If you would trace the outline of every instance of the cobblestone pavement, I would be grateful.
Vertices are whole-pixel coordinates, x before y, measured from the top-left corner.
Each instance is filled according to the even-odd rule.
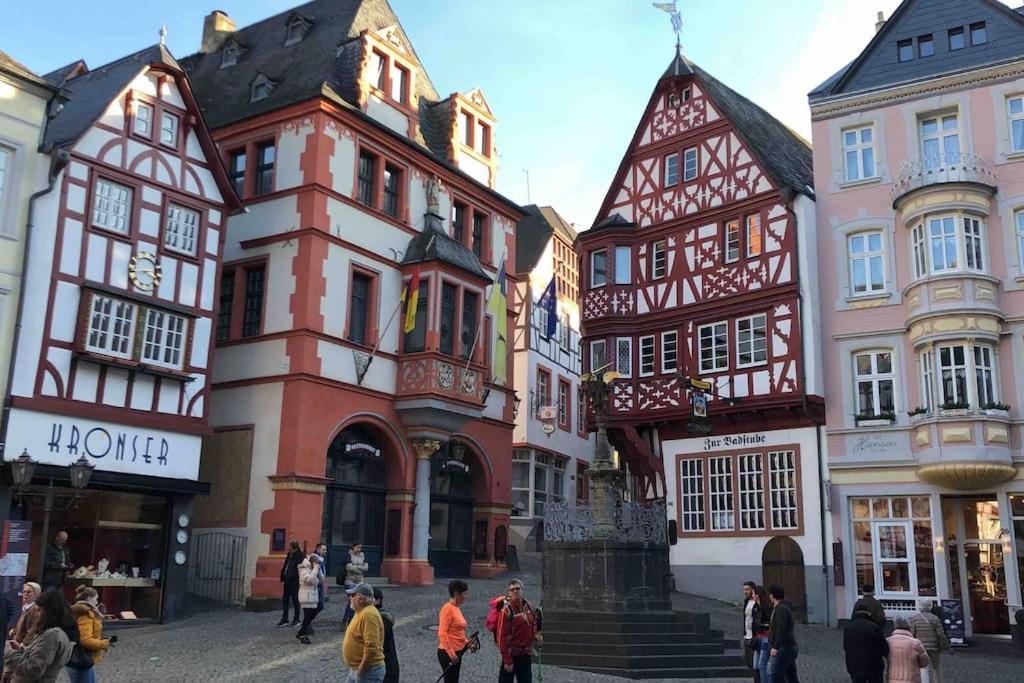
[[[96,670],[100,681],[151,683],[155,681],[343,681],[340,659],[340,632],[341,603],[337,595],[317,620],[313,645],[303,646],[294,638],[295,628],[274,628],[280,613],[253,613],[230,610],[205,612],[168,625],[118,630],[120,640]],[[409,683],[433,683],[441,673],[436,658],[436,614],[447,593],[442,581],[435,586],[385,590],[385,604],[397,616],[396,639],[402,670],[401,681]],[[962,651],[943,659],[944,683],[1019,683],[1024,659],[1007,648],[989,648],[984,652]],[[804,683],[848,681],[843,662],[841,632],[823,626],[798,626],[800,680]],[[463,608],[472,629],[480,628],[484,645],[479,653],[467,655],[461,680],[466,683],[497,681],[499,655],[483,626],[488,600],[503,591],[508,576],[490,580],[470,580],[470,601]],[[693,596],[676,595],[676,607],[712,613],[712,627],[724,630],[728,637],[739,637],[738,607]],[[621,683],[623,679],[545,666],[542,678],[548,683]],[[526,583],[527,596],[537,603],[540,575],[529,572],[520,575]],[[533,680],[540,680],[536,666]]]

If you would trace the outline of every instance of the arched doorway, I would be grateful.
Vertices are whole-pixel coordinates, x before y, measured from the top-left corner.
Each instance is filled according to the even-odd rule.
[[[473,506],[472,481],[473,477],[472,466],[467,460],[466,446],[458,442],[447,442],[431,458],[431,491],[429,561],[437,577],[469,577],[472,558]]]
[[[381,442],[375,429],[362,425],[352,425],[337,435],[328,449],[326,475],[328,481],[324,503],[321,541],[328,544],[329,570],[343,580],[350,547],[356,543],[362,543],[365,556],[369,565],[368,576],[379,575],[383,552],[386,488],[386,472]]]
[[[792,605],[795,618],[801,622],[807,622],[807,607],[804,560],[801,548],[791,537],[775,537],[766,544],[762,554],[763,586],[780,585],[785,591],[786,598]]]

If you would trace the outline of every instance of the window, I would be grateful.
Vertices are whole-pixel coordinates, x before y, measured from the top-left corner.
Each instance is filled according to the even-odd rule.
[[[5,195],[5,189],[8,178],[8,170],[11,165],[11,160],[13,157],[13,151],[0,145],[0,208],[3,204]],[[0,232],[4,232],[5,228],[0,228]]]
[[[383,91],[386,89],[387,77],[386,57],[381,53],[376,51],[372,51],[370,59],[370,75],[371,83],[379,90]]]
[[[255,186],[255,195],[261,195],[271,192],[273,188],[275,157],[275,146],[273,142],[266,142],[257,146],[256,151]]]
[[[229,339],[231,335],[231,321],[235,287],[235,272],[232,270],[226,270],[222,272],[220,283],[218,316],[217,320],[216,337],[217,341],[221,341]]]
[[[792,450],[768,453],[769,465],[769,478],[772,525],[773,529],[794,529],[798,527],[798,515],[795,454]]]
[[[539,408],[551,405],[551,374],[546,370],[538,367],[537,372],[536,384],[537,400],[536,409],[539,418]]]
[[[701,531],[705,530],[704,486],[704,477],[703,470],[704,460],[700,459],[680,460],[680,492],[679,497],[681,524],[681,530],[685,532]]]
[[[931,407],[931,398],[934,391],[940,408],[959,409],[973,407],[984,409],[999,400],[997,356],[993,347],[986,344],[944,345],[921,354],[920,360],[922,371],[923,394],[928,401],[927,407]],[[938,387],[934,390],[931,384],[934,380],[932,369],[934,362],[938,367]],[[974,383],[967,381],[973,373]],[[930,358],[934,352],[936,359]]]
[[[414,328],[409,332],[404,335],[403,347],[403,351],[407,353],[416,352],[421,352],[425,350],[426,330],[429,289],[429,282],[421,280],[419,287],[419,294],[417,298],[417,306],[414,319]]]
[[[245,186],[246,158],[246,154],[245,150],[234,151],[229,154],[228,171],[229,179],[236,193],[239,197],[243,197]]]
[[[241,49],[239,45],[233,41],[228,41],[222,52],[222,59],[220,68],[226,68],[236,64],[241,55]]]
[[[476,123],[476,132],[474,142],[475,146],[475,150],[483,156],[490,157],[490,127],[486,124],[478,120]]]
[[[94,193],[93,222],[95,226],[123,234],[128,234],[130,230],[130,218],[132,199],[132,191],[129,187],[112,182],[103,178],[98,178],[95,183]]]
[[[709,458],[709,494],[711,521],[710,529],[714,531],[730,531],[734,529],[735,519],[733,508],[733,497],[732,458],[728,456]]]
[[[885,413],[895,413],[894,394],[894,378],[892,362],[892,354],[889,350],[856,354],[854,359],[857,400],[857,414],[863,416],[879,416]]]
[[[761,453],[738,455],[738,482],[740,526],[741,530],[762,530],[766,528],[764,492],[764,473]]]
[[[590,286],[593,288],[607,285],[607,254],[606,250],[600,250],[591,253],[591,269]]]
[[[274,82],[262,74],[258,74],[251,84],[250,97],[250,102],[255,102],[269,97],[273,90]]]
[[[469,359],[474,351],[479,334],[478,323],[478,297],[476,293],[463,290],[462,301],[462,307],[461,348],[461,359]]]
[[[624,246],[616,246],[614,254],[615,284],[622,285],[631,283],[631,248]]]
[[[767,350],[766,317],[765,313],[739,319],[736,322],[737,367],[745,367],[767,363]]]
[[[632,338],[620,338],[616,339],[616,369],[622,377],[632,377]]]
[[[932,33],[918,37],[918,57],[929,57],[934,55],[934,43]]]
[[[472,251],[477,258],[482,258],[484,251],[483,249],[485,241],[484,239],[486,215],[478,211],[474,211],[472,223]]]
[[[197,211],[169,203],[168,207],[164,235],[164,245],[169,249],[181,253],[192,255],[196,255],[197,239],[200,222],[200,215]]]
[[[675,373],[677,370],[678,358],[677,360],[678,348],[678,335],[676,331],[662,332],[661,340],[662,346],[661,353],[662,373]]]
[[[855,129],[850,129],[843,131],[843,147],[845,171],[845,178],[847,182],[851,182],[876,177],[876,172],[874,156],[873,126],[867,126]]]
[[[563,314],[559,319],[557,326],[557,330],[559,346],[565,351],[570,351],[570,340],[572,335],[572,331],[569,324],[569,318],[567,314]]]
[[[576,483],[576,498],[578,506],[584,506],[589,504],[589,478],[587,472],[587,463],[581,460],[577,460]],[[583,428],[580,428],[581,433]]]
[[[367,206],[372,207],[374,203],[375,187],[374,189],[376,161],[376,157],[363,151],[359,157],[358,189],[357,196],[359,202]]]
[[[689,181],[694,180],[697,176],[698,172],[697,153],[698,152],[697,148],[690,148],[685,150],[684,155],[684,164],[683,181]]]
[[[464,243],[465,237],[465,224],[468,208],[464,203],[454,202],[452,210],[452,238],[459,243]]]
[[[655,368],[655,337],[651,335],[639,337],[639,352],[640,356],[639,361],[640,362],[639,371],[640,376],[649,376],[654,374]]]
[[[128,302],[97,294],[92,294],[89,322],[85,339],[85,348],[89,351],[111,356],[131,359],[133,352],[133,344],[137,311],[137,305]]]
[[[727,264],[738,260],[740,255],[740,224],[738,220],[733,220],[726,223],[725,228],[725,260]]]
[[[651,273],[652,279],[659,279],[665,277],[667,266],[667,240],[660,240],[653,243],[652,248],[652,254],[651,258],[652,268]]]
[[[701,373],[720,371],[728,369],[728,353],[727,330],[728,324],[723,322],[699,326],[699,345],[700,369]]]
[[[473,147],[474,120],[472,115],[464,111],[461,114],[461,118],[463,138],[463,144],[468,147]]]
[[[457,289],[454,285],[447,283],[442,284],[440,315],[439,344],[439,349],[441,353],[448,355],[454,355],[455,333],[455,322]]]
[[[350,292],[348,338],[352,342],[360,344],[367,344],[369,340],[368,330],[370,313],[370,298],[373,280],[371,276],[358,272],[353,272]]]
[[[940,378],[940,397],[944,406],[966,406],[970,404],[967,385],[966,346],[944,346],[937,349]]]
[[[595,372],[602,369],[607,362],[606,345],[606,340],[595,340],[590,343],[590,361],[589,372]]]
[[[678,153],[674,153],[666,156],[664,161],[665,167],[665,185],[666,187],[674,185],[679,182],[679,177],[680,165],[679,167],[680,158]]]
[[[558,425],[566,430],[570,430],[570,412],[571,410],[570,397],[571,384],[559,379],[557,410]]]
[[[963,227],[966,256],[966,265],[968,269],[977,270],[984,270],[981,223],[979,219],[965,216],[963,218]]]
[[[383,195],[383,212],[392,217],[397,218],[399,210],[399,204],[400,186],[402,175],[401,170],[387,163],[384,172]],[[362,182],[362,176],[359,181]]]
[[[179,120],[177,115],[164,112],[161,117],[161,136],[160,140],[162,144],[174,147],[178,142],[178,128]]]
[[[586,400],[583,388],[582,386],[577,386],[577,435],[584,438],[587,438],[586,414]]]
[[[747,257],[759,256],[762,252],[762,229],[759,214],[747,216],[746,223]]]
[[[936,216],[927,218],[927,245],[925,245],[925,231],[920,225],[915,227],[912,233],[915,275],[921,277],[930,273],[935,274],[966,269],[977,271],[985,271],[983,226],[979,218],[966,215],[956,216]]]
[[[1024,270],[1024,209],[1015,213],[1016,234],[1020,261],[1023,272]]]
[[[910,39],[899,40],[897,44],[898,56],[898,62],[905,62],[913,59],[914,55],[913,41]]]
[[[306,29],[306,23],[301,17],[295,16],[291,20],[286,27],[286,32],[285,47],[299,42],[303,39]]]
[[[960,151],[959,123],[958,114],[948,114],[938,117],[925,118],[920,121],[920,135],[922,159],[926,169],[935,169],[944,165],[958,163]]]
[[[1009,134],[1012,151],[1024,151],[1024,96],[1018,95],[1007,99]]]
[[[152,126],[154,110],[152,105],[142,102],[137,101],[134,103],[135,111],[133,129],[136,134],[149,138],[152,136]]]
[[[922,401],[922,407],[929,411],[935,409],[934,396],[934,370],[933,355],[931,350],[921,354],[919,358],[920,366],[921,395]]]
[[[187,334],[187,323],[184,317],[155,309],[149,308],[147,312],[142,348],[142,359],[157,365],[174,369],[182,369],[184,348]]]
[[[883,236],[880,230],[848,236],[848,242],[851,294],[856,295],[881,291],[885,290],[882,240]]]
[[[959,269],[957,241],[957,233],[954,216],[929,220],[929,242],[932,265],[932,272],[940,272]]]
[[[980,409],[996,402],[995,382],[993,368],[993,352],[991,347],[983,346],[973,346],[977,395],[977,404]]]
[[[924,277],[927,273],[927,259],[923,224],[920,224],[912,229],[913,254],[913,260],[915,277]]]
[[[531,465],[531,451],[526,449],[513,449],[511,491],[512,517],[530,517],[532,508],[530,503],[531,491],[530,481]]]
[[[948,42],[950,51],[966,48],[966,42],[964,30],[962,27],[948,29]]]
[[[930,501],[928,496],[900,497],[888,498],[850,498],[857,585],[874,584],[880,594],[903,595],[936,596],[935,551],[932,529]]]
[[[409,99],[408,95],[409,89],[409,71],[405,68],[396,66],[392,71],[391,86],[391,92],[390,94],[392,99],[401,103],[407,104]]]
[[[534,503],[533,512],[535,516],[542,517],[544,513],[544,508],[547,501],[548,493],[548,466],[550,463],[550,456],[538,453],[533,457],[535,458],[533,484]]]
[[[986,26],[985,22],[978,22],[970,25],[971,46],[975,46],[985,44],[987,40]]]
[[[246,269],[245,274],[245,293],[243,313],[242,336],[245,337],[259,335],[262,329],[263,300],[265,275],[265,265]]]

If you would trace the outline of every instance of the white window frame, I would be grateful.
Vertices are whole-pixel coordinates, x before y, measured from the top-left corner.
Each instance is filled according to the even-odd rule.
[[[737,474],[740,524],[740,531],[761,531],[767,529],[767,518],[764,483],[763,453],[741,454],[737,456]]]
[[[590,342],[590,353],[589,357],[590,361],[590,366],[589,371],[592,373],[597,371],[608,363],[607,356],[607,342],[603,339],[598,340],[594,340]],[[596,362],[600,355],[599,362]]]
[[[710,531],[717,532],[730,532],[736,530],[735,510],[736,506],[733,488],[733,456],[715,456],[708,459],[708,479]]]
[[[1007,98],[1006,110],[1007,114],[1008,137],[1011,153],[1024,152],[1024,94],[1017,94]],[[1019,137],[1020,145],[1017,144],[1018,136],[1015,135],[1015,127],[1020,133]],[[1013,111],[1016,107],[1020,111]]]
[[[872,230],[850,234],[847,239],[847,250],[849,273],[850,296],[868,296],[886,291],[885,248],[885,237],[883,232],[878,230]],[[861,267],[864,273],[865,290],[857,291],[855,273]],[[872,267],[874,263],[878,265],[880,280],[876,283]],[[872,248],[871,242],[874,237],[878,239],[878,249]],[[856,251],[858,243],[863,246]]]
[[[135,101],[134,106],[135,111],[133,123],[133,132],[150,139],[152,135],[154,112],[155,114],[155,108],[151,104],[140,101]],[[145,117],[142,112],[146,112]]]
[[[939,407],[943,406],[947,403],[966,403],[970,405],[976,405],[976,398],[971,395],[977,391],[972,389],[971,374],[971,366],[973,362],[973,355],[968,344],[943,344],[935,346],[936,379],[938,383],[936,396]],[[945,378],[947,372],[951,381],[952,394],[947,396],[944,386]],[[963,392],[962,396],[956,380],[959,371],[963,371]],[[956,359],[956,353],[959,348],[963,354],[963,363],[958,363]],[[949,350],[949,363],[943,363],[943,352]]]
[[[891,411],[895,413],[897,409],[895,353],[893,349],[875,349],[859,351],[853,355],[854,399],[856,415],[877,415],[890,411],[881,407],[882,385],[888,382],[892,396],[893,405]],[[860,387],[861,383],[869,384],[873,406],[873,410],[868,411],[860,404]],[[868,372],[862,374],[859,369],[858,359],[862,357],[870,358],[870,368]],[[889,371],[885,372],[879,370],[881,356],[889,356]]]
[[[130,186],[114,182],[103,177],[99,177],[95,180],[93,192],[92,225],[115,233],[128,235],[131,229],[133,190]]]
[[[1024,209],[1019,209],[1014,213],[1015,221],[1015,231],[1018,253],[1021,274],[1024,273]]]
[[[764,252],[764,231],[759,212],[746,216],[745,221],[746,255],[748,258],[762,255]],[[759,236],[757,241],[758,249],[756,253],[752,251],[752,245],[755,241],[750,238],[755,230]]]
[[[161,309],[147,308],[141,344],[140,357],[143,362],[161,367],[179,370],[183,368],[189,333],[189,323],[187,318]]]
[[[514,484],[515,480],[514,475],[510,482],[510,491],[515,492],[526,492],[526,503],[525,508],[520,515],[511,514],[512,517],[518,519],[533,519],[533,465],[532,450],[516,448],[513,449],[512,468],[514,473],[517,463],[526,465],[527,473],[527,487],[517,486]]]
[[[729,369],[728,321],[719,321],[698,326],[698,352],[699,374],[707,374],[725,371]],[[711,343],[706,349],[704,342],[705,338],[704,329],[710,329],[711,334],[708,338]],[[716,343],[718,328],[722,330],[721,334],[725,337],[721,344]],[[705,358],[711,361],[711,367],[705,368]],[[724,357],[719,351],[724,349]]]
[[[594,288],[606,286],[608,282],[608,254],[607,249],[599,249],[590,253],[590,273],[589,284],[590,288]],[[599,282],[596,276],[595,263],[596,259],[599,255],[603,255],[604,259],[604,272]]]
[[[913,270],[916,278],[922,278],[929,274],[929,261],[925,237],[925,227],[923,221],[915,226],[912,230],[912,260]]]
[[[997,364],[995,350],[990,345],[974,344],[972,348],[972,359],[974,367],[975,387],[977,399],[977,407],[982,410],[986,404],[999,402],[999,397],[997,373]]]
[[[670,187],[679,183],[680,177],[680,154],[677,152],[664,156],[665,187]]]
[[[683,161],[683,181],[688,182],[696,179],[699,170],[698,157],[698,147],[694,147],[684,150]]]
[[[651,279],[660,279],[665,277],[667,273],[667,240],[663,239],[652,242],[651,255]]]
[[[704,484],[704,459],[685,459],[679,461],[679,477],[680,533],[704,532],[706,528],[705,513]]]
[[[164,236],[164,246],[169,250],[192,256],[196,256],[202,220],[200,212],[194,209],[169,202],[165,219]]]
[[[960,217],[963,236],[965,257],[964,262],[964,268],[971,271],[984,272],[985,266],[985,253],[984,230],[980,219],[974,216],[964,215]]]
[[[631,270],[632,250],[630,246],[614,246],[614,285],[626,285],[631,284],[632,279]]]
[[[161,117],[160,143],[167,146],[174,147],[178,146],[179,126],[180,121],[178,115],[168,112],[162,112]]]
[[[639,376],[644,377],[655,375],[655,335],[644,335],[639,338]]]
[[[930,349],[919,355],[919,361],[922,407],[929,411],[934,410],[937,405],[935,399],[935,369],[933,351]]]
[[[736,368],[742,368],[758,366],[767,364],[767,344],[768,340],[767,329],[767,316],[763,313],[736,319],[735,323],[736,343]],[[762,331],[759,344],[756,334],[759,327]],[[746,330],[742,329],[746,325],[750,326]],[[749,357],[745,362],[744,356]]]
[[[124,300],[95,293],[90,293],[89,313],[84,334],[84,347],[88,351],[107,356],[131,360],[134,353],[135,329],[138,319],[139,305]],[[99,337],[94,341],[93,336]]]
[[[12,188],[18,177],[14,166],[18,162],[16,149],[0,143],[0,235],[14,235],[16,230],[13,220],[9,220],[10,214],[8,197],[12,196]]]
[[[770,497],[771,530],[790,530],[800,528],[800,516],[797,480],[797,466],[795,450],[784,451],[770,451],[768,455],[769,473],[768,489]]]
[[[913,527],[913,521],[893,520],[884,520],[872,521],[872,547],[875,575],[878,579],[879,583],[876,588],[881,593],[892,596],[905,595],[918,595],[915,547]],[[881,527],[898,527],[903,529],[906,549],[906,558],[883,558],[881,554],[881,535],[879,531]],[[893,591],[885,588],[882,564],[907,564],[907,574],[910,580],[910,591]]]
[[[621,377],[626,378],[632,377],[632,337],[617,337],[615,349],[615,369]],[[623,350],[627,351],[624,362]]]
[[[571,382],[567,383],[559,379],[558,384],[556,403],[557,405],[557,422],[559,427],[564,426],[571,431],[570,393],[572,388]],[[563,395],[563,389],[565,390]]]
[[[958,110],[921,116],[918,122],[918,140],[922,163],[925,169],[933,169],[950,164],[957,163],[963,148],[963,143],[960,126],[960,119]],[[925,132],[925,126],[929,123],[934,123],[936,127],[935,131]],[[931,141],[935,143],[936,151],[930,154],[926,149]],[[953,125],[949,128],[945,127],[951,120]],[[952,146],[955,140],[955,151]]]
[[[661,337],[661,372],[666,374],[678,372],[678,331],[670,331],[662,332]],[[668,363],[671,358],[671,364]]]
[[[724,259],[725,263],[732,263],[739,260],[741,251],[741,223],[739,219],[726,221],[724,225]]]
[[[850,183],[868,180],[878,177],[874,146],[874,124],[852,128],[846,128],[841,131],[841,140],[843,156],[844,176],[844,182]],[[852,142],[848,139],[850,135],[854,136]]]
[[[943,213],[926,215],[912,230],[912,261],[916,277],[962,272],[986,272],[987,245],[985,224],[981,217],[973,214],[955,214]],[[936,247],[942,258],[942,264],[936,262]]]

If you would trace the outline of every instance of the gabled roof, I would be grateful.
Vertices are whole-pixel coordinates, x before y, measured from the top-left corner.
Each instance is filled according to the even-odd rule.
[[[913,82],[1002,62],[1019,60],[1024,54],[1024,17],[1020,11],[1024,8],[1012,9],[998,0],[903,0],[855,59],[831,76],[809,93],[811,103],[837,95],[871,90],[899,83]],[[984,45],[972,46],[968,36],[967,47],[957,50],[949,50],[947,31],[952,28],[967,28],[975,22],[986,22],[987,41]],[[917,38],[929,34],[933,36],[934,55],[921,58],[917,52]],[[915,58],[902,62],[898,60],[897,41],[914,40]]]
[[[637,226],[633,223],[624,218],[621,214],[616,212],[595,223],[589,232],[607,228],[615,228],[632,229]]]
[[[571,245],[577,237],[577,231],[551,206],[539,207],[534,204],[523,206],[528,215],[519,221],[516,230],[516,273],[530,272],[535,268],[549,241],[553,234],[558,233]]]
[[[420,233],[412,238],[408,244],[401,264],[407,264],[437,261],[448,264],[482,278],[488,282],[493,281],[483,270],[478,259],[472,251],[437,228],[428,220],[427,225]]]
[[[65,82],[74,76],[82,74],[88,71],[88,66],[84,60],[79,59],[43,75],[42,78],[54,85],[61,86]]]
[[[48,125],[44,142],[45,147],[60,147],[72,144],[93,125],[115,98],[145,69],[154,64],[159,64],[183,74],[180,66],[164,45],[157,44],[144,49],[67,81],[63,85],[70,94],[70,98],[58,115]]]
[[[55,86],[36,74],[6,53],[0,50],[0,71],[23,81],[42,88],[49,91],[56,91]]]

